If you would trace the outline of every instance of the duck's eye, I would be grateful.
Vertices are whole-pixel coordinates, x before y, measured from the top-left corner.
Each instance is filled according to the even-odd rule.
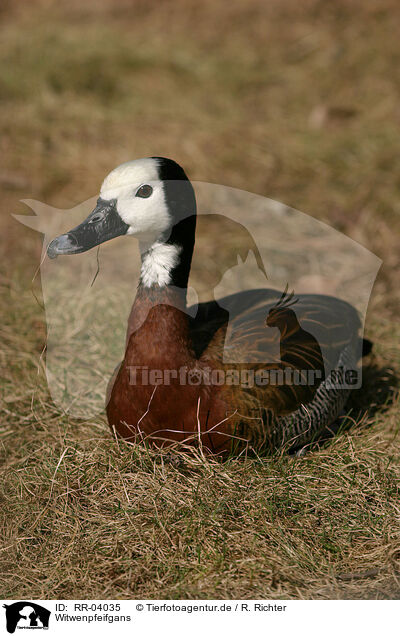
[[[137,191],[135,196],[143,198],[147,198],[150,197],[153,191],[153,188],[149,185],[142,185]]]

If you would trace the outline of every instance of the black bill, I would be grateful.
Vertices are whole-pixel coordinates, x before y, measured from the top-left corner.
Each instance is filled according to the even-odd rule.
[[[55,258],[59,255],[75,254],[84,252],[110,239],[126,234],[129,227],[122,219],[116,210],[116,199],[105,201],[99,197],[96,207],[86,220],[66,234],[61,235],[50,242],[47,249],[47,253],[50,258]]]

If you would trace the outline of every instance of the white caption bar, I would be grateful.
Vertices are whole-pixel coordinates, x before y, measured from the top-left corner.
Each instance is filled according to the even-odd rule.
[[[22,636],[40,636],[62,635],[117,634],[161,634],[165,636],[184,636],[205,632],[211,635],[224,633],[228,630],[230,636],[246,634],[246,630],[255,630],[255,634],[281,634],[292,633],[309,636],[352,635],[374,636],[378,633],[396,633],[400,608],[400,601],[287,601],[249,600],[221,601],[217,600],[195,601],[133,600],[129,601],[75,600],[44,601],[43,600],[0,600],[0,617],[1,633]]]

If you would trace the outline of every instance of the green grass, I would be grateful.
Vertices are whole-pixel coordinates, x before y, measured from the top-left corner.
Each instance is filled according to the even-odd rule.
[[[139,3],[133,13],[124,0],[99,0],[82,8],[78,2],[39,2],[3,3],[0,45],[0,109],[2,210],[0,216],[0,248],[5,269],[0,280],[1,310],[0,533],[0,597],[14,598],[400,598],[398,379],[400,371],[399,293],[398,289],[400,210],[398,111],[398,5],[389,1],[317,3],[242,1],[231,4],[210,2]],[[173,157],[184,165],[192,179],[221,183],[266,195],[320,218],[364,245],[383,259],[367,317],[367,335],[374,341],[374,353],[366,371],[364,387],[354,395],[350,407],[355,424],[301,459],[285,456],[219,462],[203,459],[200,453],[164,452],[129,446],[111,437],[103,415],[84,422],[61,415],[51,400],[44,377],[41,353],[46,339],[45,317],[30,288],[41,253],[41,236],[14,222],[9,213],[25,213],[19,199],[36,198],[59,207],[71,207],[95,194],[105,173],[126,159],[157,154]],[[220,247],[215,233],[198,241],[200,256],[212,262]],[[40,298],[38,280],[32,286]]]

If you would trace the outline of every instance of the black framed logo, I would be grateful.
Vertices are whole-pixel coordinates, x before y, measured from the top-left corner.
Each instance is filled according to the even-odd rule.
[[[9,634],[13,634],[16,629],[48,629],[51,611],[36,603],[29,601],[19,601],[11,604],[4,604],[6,619],[6,628]]]

